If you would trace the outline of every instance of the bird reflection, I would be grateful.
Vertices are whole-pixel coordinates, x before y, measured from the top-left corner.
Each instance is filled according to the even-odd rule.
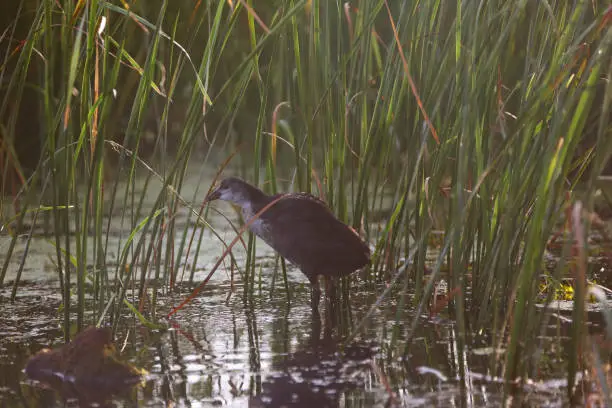
[[[373,344],[355,343],[343,347],[341,343],[333,338],[332,333],[335,326],[331,324],[334,320],[327,308],[325,315],[325,326],[321,337],[322,324],[318,314],[313,310],[311,321],[311,335],[310,340],[305,348],[289,355],[286,360],[276,364],[273,368],[274,373],[264,380],[260,395],[249,398],[249,406],[253,408],[266,407],[314,407],[318,408],[339,406],[341,397],[352,390],[363,389],[365,385],[365,380],[371,371],[370,363],[376,352],[376,348]]]

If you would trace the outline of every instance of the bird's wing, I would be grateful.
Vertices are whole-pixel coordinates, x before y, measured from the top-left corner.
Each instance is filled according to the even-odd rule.
[[[354,264],[366,263],[370,251],[357,234],[335,217],[324,203],[305,195],[294,195],[281,200],[270,209],[269,213],[263,215],[268,221],[271,236],[270,243],[279,253],[293,263],[298,265],[304,272],[308,273],[304,268],[329,269],[349,269]]]

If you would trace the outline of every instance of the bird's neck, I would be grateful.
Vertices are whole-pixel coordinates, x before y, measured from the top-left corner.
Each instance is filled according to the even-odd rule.
[[[247,185],[245,189],[245,195],[244,200],[237,204],[242,208],[243,212],[251,213],[253,214],[257,212],[271,201],[272,197],[268,195],[261,190],[251,185]]]

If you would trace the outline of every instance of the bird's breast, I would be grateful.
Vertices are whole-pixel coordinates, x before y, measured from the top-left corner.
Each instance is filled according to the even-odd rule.
[[[268,229],[266,225],[261,217],[259,217],[252,222],[249,226],[249,230],[259,237],[263,239],[264,241],[268,242]],[[242,208],[242,214],[244,222],[248,223],[255,214],[255,212],[250,206],[246,206]]]

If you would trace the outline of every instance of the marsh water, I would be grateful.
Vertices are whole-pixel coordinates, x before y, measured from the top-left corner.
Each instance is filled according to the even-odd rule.
[[[188,296],[194,286],[178,282],[173,290],[159,290],[157,313],[167,330],[150,329],[139,322],[127,309],[115,336],[115,343],[122,360],[147,370],[145,384],[123,395],[110,397],[105,406],[169,406],[188,407],[229,406],[379,407],[457,406],[486,407],[502,405],[504,383],[490,367],[501,367],[505,350],[492,350],[492,333],[467,333],[466,355],[458,356],[456,327],[451,316],[443,314],[415,316],[409,291],[407,305],[398,323],[397,306],[401,288],[397,288],[368,315],[372,306],[387,287],[387,283],[367,284],[354,274],[351,284],[350,299],[343,303],[339,317],[331,321],[323,301],[318,315],[311,312],[309,282],[297,269],[288,266],[288,287],[279,275],[275,253],[262,242],[257,241],[256,289],[251,299],[245,301],[241,280],[222,267],[196,297],[168,321],[163,316]],[[55,251],[48,236],[38,226],[31,242],[15,301],[10,301],[12,286],[20,259],[26,249],[26,239],[20,239],[11,260],[9,275],[0,291],[0,406],[30,407],[43,406],[80,406],[77,400],[66,401],[60,393],[27,378],[23,371],[26,361],[40,349],[62,345],[62,300],[56,269],[52,261]],[[552,319],[550,338],[544,338],[546,356],[522,392],[523,403],[530,406],[563,406],[565,399],[564,356],[563,347],[567,326],[562,319]],[[203,280],[225,248],[206,228],[203,243],[199,248],[194,283]],[[210,212],[211,223],[229,243],[235,233],[223,216],[235,221],[236,213],[226,204],[214,204],[219,212]],[[111,219],[112,231],[109,247],[119,249],[126,238],[120,219]],[[176,216],[179,228],[196,229],[186,210]],[[244,266],[246,252],[237,245],[234,253],[238,266]],[[176,255],[186,260],[182,265],[193,263],[193,254],[180,253],[177,238]],[[408,335],[414,336],[408,353],[404,354],[404,341]],[[208,187],[209,181],[194,177],[191,184]],[[194,202],[205,195],[194,187],[191,192]],[[2,252],[7,250],[9,236],[2,236]],[[419,322],[415,333],[409,333],[415,317]],[[109,252],[109,266],[117,257],[117,253]]]

